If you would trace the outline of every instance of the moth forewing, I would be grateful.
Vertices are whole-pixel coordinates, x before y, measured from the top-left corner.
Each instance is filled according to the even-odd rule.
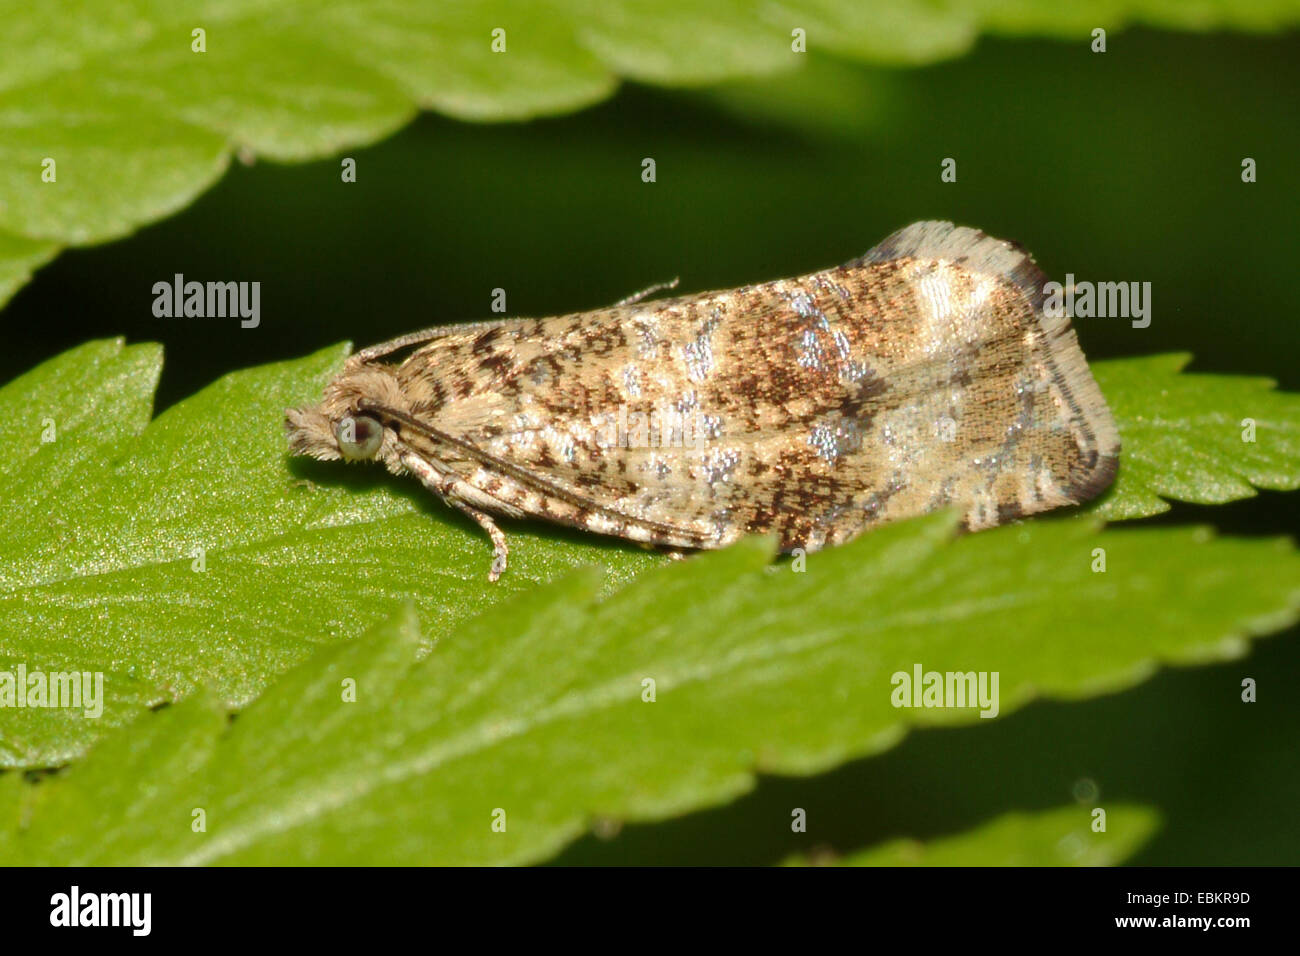
[[[407,335],[355,354],[315,408],[288,412],[291,450],[321,458],[375,457],[396,473],[409,473],[483,526],[494,542],[493,580],[506,565],[507,546],[491,515],[532,516],[632,540],[685,548],[719,547],[749,533],[776,532],[785,550],[845,542],[869,526],[957,504],[972,530],[1092,498],[1111,482],[1117,465],[1118,433],[1067,320],[1043,310],[1045,277],[1022,250],[971,229],[922,221],[897,232],[855,262],[802,277],[555,317],[466,324]],[[400,361],[383,361],[409,346],[415,350]],[[368,428],[372,420],[383,430],[378,442]]]

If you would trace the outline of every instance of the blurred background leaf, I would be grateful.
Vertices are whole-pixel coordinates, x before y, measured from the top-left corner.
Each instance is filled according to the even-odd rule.
[[[503,288],[510,314],[554,314],[608,304],[657,280],[681,276],[683,291],[718,288],[813,270],[853,258],[904,223],[924,218],[952,219],[1025,244],[1054,279],[1151,281],[1154,312],[1146,330],[1115,319],[1078,319],[1080,341],[1090,358],[1184,350],[1197,355],[1195,370],[1265,374],[1296,390],[1300,327],[1289,311],[1295,185],[1284,169],[1300,148],[1300,126],[1279,121],[1278,107],[1300,93],[1300,41],[1130,32],[1100,55],[1080,43],[986,41],[966,60],[904,72],[855,67],[816,58],[792,77],[727,86],[768,111],[719,104],[722,89],[668,93],[627,86],[611,103],[572,117],[530,124],[471,126],[427,115],[378,147],[355,151],[357,183],[342,183],[338,159],[300,165],[239,165],[187,212],[117,244],[67,253],[43,270],[0,316],[17,334],[0,358],[6,379],[84,340],[112,333],[163,341],[170,353],[159,402],[164,408],[222,372],[298,355],[344,339],[375,341],[435,322],[487,318],[493,289]],[[181,272],[191,279],[256,280],[262,283],[262,326],[154,317],[152,286]],[[45,245],[25,243],[19,274],[50,253]],[[1241,182],[1243,157],[1259,162],[1259,182]],[[939,181],[944,157],[957,159],[957,183]],[[645,156],[657,161],[657,182],[640,180]]]
[[[1104,831],[1093,831],[1093,807],[1076,806],[1035,813],[1009,813],[964,832],[924,842],[901,838],[842,858],[812,859],[797,862],[824,862],[850,866],[1087,866],[1112,865],[1124,861],[1146,842],[1158,826],[1158,815],[1149,808],[1121,804],[1099,808],[1106,811]]]
[[[890,65],[917,65],[967,52],[981,32],[1009,35],[1048,34],[1088,49],[1095,29],[1119,31],[1132,22],[1189,29],[1229,28],[1269,32],[1300,21],[1294,0],[1194,0],[1100,0],[1067,6],[1031,0],[1009,4],[970,0],[937,7],[923,0],[893,0],[865,5],[848,0],[727,0],[703,6],[682,0],[463,0],[433,4],[410,0],[334,2],[304,6],[287,0],[144,0],[107,9],[81,0],[59,0],[41,5],[5,0],[0,8],[0,289],[7,297],[33,262],[20,240],[82,245],[117,237],[180,209],[222,175],[233,152],[283,161],[317,158],[377,141],[407,123],[421,108],[476,122],[515,120],[579,109],[610,95],[620,78],[673,87],[799,70],[813,54]]]

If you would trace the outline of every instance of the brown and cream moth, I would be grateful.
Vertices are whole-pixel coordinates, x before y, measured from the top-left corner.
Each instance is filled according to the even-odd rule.
[[[911,224],[847,265],[796,278],[552,317],[451,325],[414,333],[351,355],[319,405],[286,412],[291,452],[323,459],[380,460],[395,474],[409,473],[482,526],[495,545],[490,580],[506,569],[507,542],[491,516],[537,517],[609,535],[678,548],[718,548],[750,533],[775,532],[784,551],[843,543],[873,525],[956,505],[973,531],[1092,498],[1109,486],[1117,469],[1118,432],[1067,319],[1044,309],[1046,278],[1023,249],[969,228],[929,221]],[[630,441],[627,422],[653,423],[659,411],[659,435],[641,426]],[[402,361],[382,360],[413,345],[418,347]]]

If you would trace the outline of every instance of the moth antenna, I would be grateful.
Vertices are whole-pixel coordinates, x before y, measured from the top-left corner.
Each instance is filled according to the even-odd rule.
[[[619,307],[634,304],[658,292],[676,288],[680,282],[680,277],[675,277],[670,280],[654,284],[614,303],[613,307]]]
[[[391,340],[368,347],[350,356],[347,361],[349,365],[365,364],[373,360],[410,346],[421,344],[447,335],[470,331],[480,331],[505,324],[508,320],[503,320],[456,323],[432,327],[407,334]]]
[[[456,323],[431,327],[404,335],[366,348],[353,354],[347,361],[349,365],[365,364],[404,348],[425,343],[447,335],[470,331],[478,332],[519,320],[515,318],[509,319]],[[680,276],[668,281],[657,283],[614,303],[614,307],[633,304],[657,292],[676,288],[680,282]]]

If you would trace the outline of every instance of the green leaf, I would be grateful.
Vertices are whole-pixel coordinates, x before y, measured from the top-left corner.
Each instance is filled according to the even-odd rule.
[[[211,698],[201,694],[116,732],[84,761],[22,795],[0,789],[0,804],[17,814],[0,823],[0,856],[30,863],[518,863],[546,859],[597,821],[653,821],[723,803],[752,788],[757,773],[812,774],[891,747],[912,726],[980,723],[980,709],[896,707],[897,675],[923,670],[997,672],[999,714],[1039,697],[1083,697],[1130,687],[1163,663],[1190,664],[1239,656],[1248,636],[1287,626],[1300,611],[1300,557],[1286,541],[1217,539],[1200,529],[1094,530],[1081,521],[1047,520],[955,538],[953,516],[940,514],[881,528],[843,547],[809,556],[806,572],[769,564],[771,545],[762,538],[648,571],[604,601],[594,571],[576,571],[438,635],[427,655],[410,611],[363,639],[323,650],[270,688],[223,731]],[[1107,551],[1107,572],[1091,571],[1096,547]],[[205,811],[206,831],[191,829],[196,807]],[[504,810],[505,832],[491,826]]]
[[[241,707],[318,646],[346,641],[411,600],[427,633],[446,634],[484,609],[587,563],[609,568],[611,590],[666,559],[628,544],[536,523],[510,523],[511,567],[498,584],[487,584],[491,545],[479,529],[417,486],[373,468],[288,460],[281,423],[284,407],[314,400],[341,365],[347,347],[335,346],[307,358],[233,373],[149,421],[151,397],[162,363],[158,347],[95,341],[64,354],[0,389],[0,432],[10,453],[0,462],[0,501],[10,519],[0,527],[0,670],[103,672],[104,713],[94,720],[66,708],[0,708],[0,766],[43,768],[77,758],[96,737],[145,708],[180,699],[204,685],[227,707]],[[1141,362],[1099,363],[1126,438],[1122,474],[1131,458],[1154,469],[1161,465],[1160,433],[1145,433],[1158,450],[1148,454],[1121,412],[1155,381],[1166,394],[1178,394],[1180,379],[1166,360],[1164,377],[1141,374]],[[1019,575],[1000,576],[991,567],[973,575],[972,601],[1011,601],[1021,585]],[[1278,422],[1295,422],[1295,399],[1225,377],[1220,394],[1246,393],[1277,402]],[[1158,551],[1201,534],[1180,530],[1149,557],[1159,581],[1174,567]],[[1207,467],[1231,478],[1237,463],[1212,457],[1218,439],[1204,430]],[[1016,547],[1006,536],[994,538],[989,561],[1005,567]],[[1261,561],[1274,545],[1216,542],[1211,551],[1225,554],[1240,546]],[[1148,601],[1144,575],[1120,566],[1135,600]],[[1275,466],[1295,472],[1297,454],[1285,446]],[[1253,608],[1249,589],[1227,607],[1242,615]],[[1072,570],[1087,569],[1091,546],[1069,556]],[[879,607],[862,599],[856,606],[864,620],[874,617]],[[1161,598],[1194,610],[1199,596]],[[1034,624],[1038,636],[1058,634],[1046,618]],[[1162,467],[1188,471],[1182,451]],[[931,595],[932,618],[942,617],[942,594]],[[955,598],[963,589],[955,582],[942,593]],[[1089,585],[1112,579],[1088,574]],[[824,567],[829,554],[808,560]]]
[[[282,0],[143,0],[86,13],[78,0],[0,0],[0,233],[0,286],[0,305],[59,245],[92,243],[121,236],[184,207],[222,175],[233,154],[291,162],[323,157],[377,141],[407,123],[422,108],[473,121],[517,120],[579,109],[608,97],[622,78],[665,85],[691,85],[795,71],[813,56],[891,65],[927,63],[966,52],[982,33],[1054,36],[1084,45],[1098,23],[1113,31],[1130,22],[1189,29],[1279,30],[1298,21],[1296,6],[1283,0],[1205,0],[1191,5],[1152,0],[1104,0],[1068,6],[1029,0],[1013,3],[974,0],[938,6],[921,0],[861,4],[855,0],[727,0],[703,5],[685,0],[462,0],[456,3],[378,0],[305,4]],[[805,30],[808,54],[791,51],[794,29]],[[493,30],[505,30],[505,52],[493,52]],[[25,252],[3,248],[18,239],[33,245]],[[196,52],[194,30],[203,30],[203,52]]]
[[[374,471],[289,467],[282,425],[284,407],[311,401],[340,366],[346,348],[332,347],[307,359],[231,374],[148,423],[161,357],[159,348],[98,341],[66,353],[0,389],[0,433],[9,445],[0,467],[9,519],[0,531],[0,666],[104,672],[108,698],[104,716],[92,721],[51,709],[0,710],[0,766],[46,766],[71,760],[98,734],[141,708],[176,699],[204,683],[232,707],[242,704],[317,645],[350,638],[412,596],[430,628],[448,626],[484,606],[583,562],[599,559],[620,577],[664,559],[641,550],[558,532],[556,540],[516,540],[509,575],[494,588],[486,583],[491,547],[481,533],[418,488]]]
[[[1094,372],[1119,425],[1122,445],[1121,467],[1114,487],[1089,510],[1110,520],[1148,516],[1169,510],[1164,498],[1203,504],[1219,504],[1256,495],[1255,488],[1292,491],[1300,487],[1300,395],[1275,391],[1275,382],[1266,378],[1179,373],[1192,357],[1185,355],[1159,355],[1150,357],[1095,363]]]
[[[1092,808],[1083,806],[1063,807],[1045,811],[1008,813],[965,832],[924,842],[901,838],[831,862],[846,866],[1108,866],[1123,862],[1145,844],[1159,826],[1159,815],[1149,807],[1120,804],[1106,807],[1106,831],[1092,831]]]

